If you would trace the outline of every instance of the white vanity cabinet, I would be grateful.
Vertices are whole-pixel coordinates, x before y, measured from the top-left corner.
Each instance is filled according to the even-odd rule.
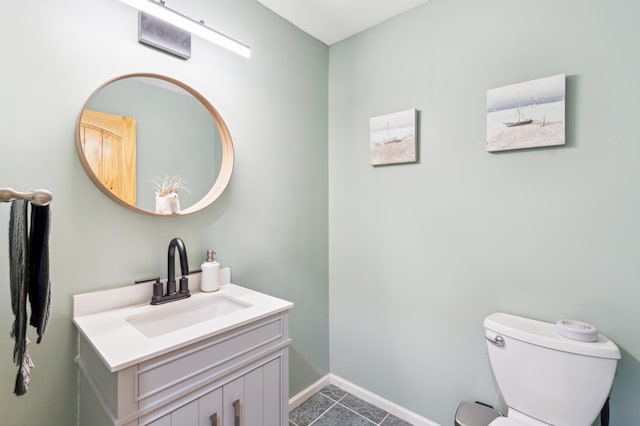
[[[275,359],[246,374],[152,422],[149,426],[182,426],[186,425],[209,426],[229,426],[250,425],[279,426],[285,424],[281,412],[281,402],[277,392],[280,387],[281,366],[279,359]]]
[[[288,422],[288,349],[290,341],[288,330],[288,309],[293,305],[286,301],[275,313],[242,322],[236,327],[226,326],[218,332],[209,333],[200,339],[192,339],[127,363],[109,364],[109,351],[101,345],[110,342],[103,336],[97,336],[98,331],[106,336],[105,330],[90,324],[94,319],[77,319],[76,324],[80,330],[77,361],[79,372],[79,426],[126,426],[141,425],[164,426],[286,426]],[[181,330],[171,332],[180,337]],[[142,343],[147,338],[140,333]],[[128,350],[125,344],[121,350]],[[91,338],[94,331],[97,337]]]

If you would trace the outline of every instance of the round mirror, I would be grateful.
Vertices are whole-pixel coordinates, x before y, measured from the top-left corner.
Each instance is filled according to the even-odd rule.
[[[95,90],[84,105],[76,126],[76,145],[79,157],[88,175],[101,191],[123,206],[145,214],[170,215],[184,215],[201,210],[217,199],[225,189],[232,174],[234,159],[233,145],[227,126],[217,111],[202,95],[183,83],[165,76],[150,74],[130,74],[110,80]]]

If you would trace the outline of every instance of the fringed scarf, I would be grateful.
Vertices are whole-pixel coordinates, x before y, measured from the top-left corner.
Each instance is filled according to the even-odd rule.
[[[13,359],[19,368],[16,379],[14,391],[15,395],[22,395],[26,393],[30,379],[30,371],[33,366],[27,347],[29,340],[26,334],[27,328],[27,296],[31,306],[31,315],[30,324],[37,328],[38,338],[36,342],[40,343],[48,321],[50,305],[50,290],[48,256],[48,239],[50,219],[49,206],[32,206],[31,225],[31,235],[29,231],[27,223],[29,202],[22,200],[14,200],[11,205],[9,233],[10,282],[12,309],[15,319],[10,335],[15,339]]]

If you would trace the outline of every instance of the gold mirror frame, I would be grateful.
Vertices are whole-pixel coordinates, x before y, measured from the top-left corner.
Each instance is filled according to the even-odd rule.
[[[83,150],[81,136],[81,121],[83,113],[90,101],[96,93],[106,86],[117,81],[129,78],[155,78],[175,85],[187,92],[199,101],[210,114],[218,128],[222,147],[222,155],[219,173],[212,187],[207,194],[197,202],[175,214],[169,216],[181,216],[197,212],[207,207],[220,197],[230,181],[234,165],[234,152],[232,139],[226,124],[216,109],[199,93],[189,86],[175,79],[162,75],[147,73],[137,73],[119,76],[104,83],[94,90],[83,105],[76,124],[76,147],[79,158],[88,176],[101,191],[115,202],[131,210],[148,215],[157,216],[167,216],[150,211],[144,210],[130,204],[117,197],[98,177],[89,163]]]

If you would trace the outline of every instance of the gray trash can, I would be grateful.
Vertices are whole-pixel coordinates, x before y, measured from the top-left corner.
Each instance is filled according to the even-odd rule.
[[[455,415],[455,426],[487,426],[498,417],[502,417],[502,414],[496,410],[480,403],[467,401],[464,401],[460,403]]]

